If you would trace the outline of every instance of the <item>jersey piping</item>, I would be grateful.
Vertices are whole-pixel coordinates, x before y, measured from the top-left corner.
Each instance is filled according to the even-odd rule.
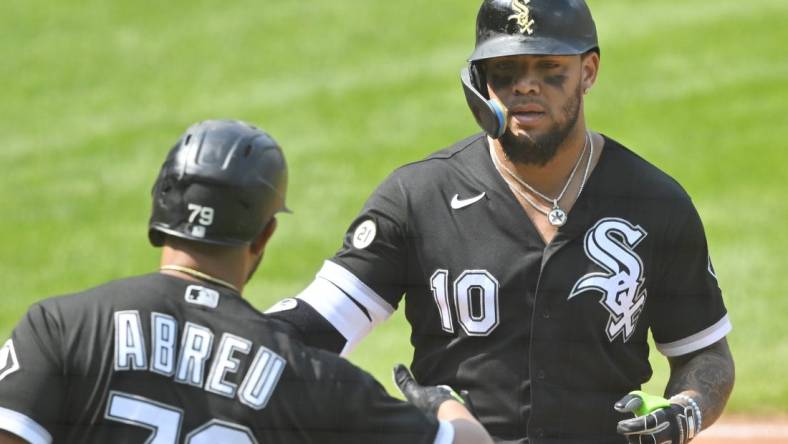
[[[732,325],[727,314],[722,319],[713,325],[697,333],[683,339],[669,343],[663,344],[655,344],[658,350],[667,357],[674,357],[684,355],[701,349],[715,343],[727,335],[732,329]]]

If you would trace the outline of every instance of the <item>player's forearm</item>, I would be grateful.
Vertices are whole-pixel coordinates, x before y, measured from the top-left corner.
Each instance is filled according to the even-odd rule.
[[[27,441],[17,436],[7,432],[0,430],[0,444],[27,444]]]
[[[733,387],[735,374],[734,363],[726,339],[723,339],[704,349],[689,355],[670,359],[671,373],[664,395],[669,398],[678,394],[686,395],[697,403],[702,413],[702,428],[706,429],[719,418],[726,404]]]
[[[438,409],[437,415],[438,419],[451,422],[454,428],[455,433],[453,444],[492,444],[491,438],[483,427],[470,413],[463,405],[456,401],[444,401]]]

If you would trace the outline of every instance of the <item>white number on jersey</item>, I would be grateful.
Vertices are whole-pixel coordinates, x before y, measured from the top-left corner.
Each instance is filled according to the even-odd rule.
[[[150,437],[146,440],[146,444],[178,444],[181,426],[184,412],[176,407],[170,406],[142,397],[120,392],[112,391],[109,396],[105,417],[108,419],[149,429],[151,433]],[[188,434],[185,441],[186,444],[197,444],[220,443],[256,444],[257,442],[250,430],[243,426],[213,419]]]
[[[499,325],[499,285],[496,279],[486,270],[465,270],[454,282],[454,301],[460,325],[468,336],[487,336]],[[442,329],[453,334],[454,328],[449,304],[448,283],[448,271],[440,269],[433,274],[430,280],[432,291],[438,308]]]

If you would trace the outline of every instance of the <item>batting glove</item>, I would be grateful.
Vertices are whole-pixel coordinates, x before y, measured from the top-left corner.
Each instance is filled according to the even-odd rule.
[[[695,437],[700,427],[699,421],[700,411],[694,401],[687,397],[691,405],[687,406],[672,402],[664,398],[647,394],[640,391],[633,391],[617,402],[613,407],[618,411],[624,413],[635,413],[635,418],[620,421],[617,426],[617,432],[627,437],[628,443],[633,444],[685,444]]]
[[[393,372],[394,380],[399,389],[409,402],[424,412],[435,417],[439,408],[442,403],[449,400],[457,401],[464,404],[462,398],[448,386],[444,385],[434,386],[423,386],[417,383],[406,366],[402,364],[399,364],[394,367]]]

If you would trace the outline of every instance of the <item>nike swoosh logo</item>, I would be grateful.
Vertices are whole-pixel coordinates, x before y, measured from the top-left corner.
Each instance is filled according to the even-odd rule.
[[[482,199],[485,196],[486,192],[483,192],[477,196],[471,198],[465,199],[459,199],[459,195],[455,194],[451,201],[450,205],[452,209],[460,209],[466,207],[475,203]]]

